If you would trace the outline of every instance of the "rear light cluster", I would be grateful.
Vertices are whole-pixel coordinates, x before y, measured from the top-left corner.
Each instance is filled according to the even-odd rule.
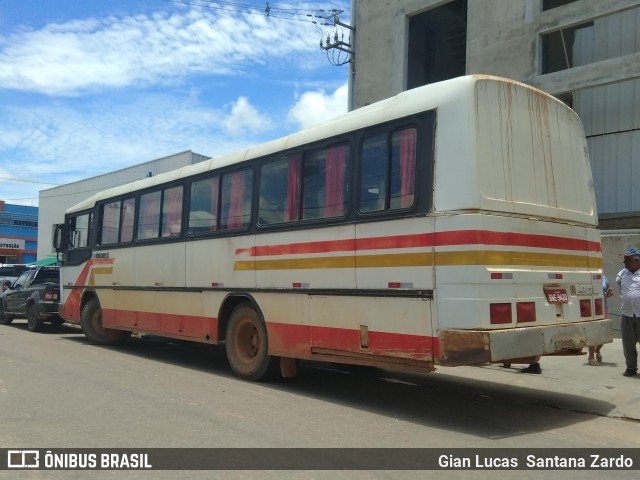
[[[44,300],[47,301],[58,301],[59,299],[59,291],[57,290],[47,290],[44,295]]]
[[[490,303],[490,324],[508,324],[512,323],[512,307],[511,303]],[[517,323],[535,322],[536,320],[535,302],[516,302],[516,319]]]
[[[592,304],[590,299],[586,299],[580,300],[580,313],[581,317],[591,317],[592,315],[599,316],[604,315],[604,302],[602,298],[596,298],[593,303],[593,310],[592,308]]]
[[[508,324],[512,323],[512,303],[490,303],[490,324]],[[593,309],[591,299],[583,299],[579,301],[580,313],[580,317],[584,317],[600,316],[604,314],[604,303],[602,298],[596,298],[593,302]],[[536,318],[535,302],[516,302],[516,319],[517,323],[535,322]]]

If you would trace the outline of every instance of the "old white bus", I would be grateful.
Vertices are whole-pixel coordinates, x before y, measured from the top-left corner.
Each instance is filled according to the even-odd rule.
[[[555,98],[523,84],[501,78],[473,75],[417,88],[347,114],[323,125],[222,157],[104,191],[69,209],[54,242],[63,261],[61,313],[67,321],[79,323],[88,339],[101,343],[121,341],[134,331],[218,345],[224,343],[232,372],[243,379],[259,380],[278,372],[293,376],[297,358],[414,371],[433,371],[437,365],[466,365],[529,358],[611,341],[611,322],[603,317],[602,256],[588,152],[578,115]]]

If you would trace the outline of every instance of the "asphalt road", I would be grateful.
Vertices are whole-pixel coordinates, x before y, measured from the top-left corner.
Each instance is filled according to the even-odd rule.
[[[28,333],[25,321],[15,320],[11,326],[0,326],[0,448],[120,448],[299,447],[518,448],[640,448],[640,423],[585,412],[579,398],[558,402],[527,401],[530,386],[490,385],[471,378],[435,373],[427,375],[407,375],[382,372],[374,374],[346,373],[326,364],[303,364],[297,378],[265,383],[249,383],[232,377],[222,348],[154,338],[134,338],[122,347],[103,347],[90,344],[76,327],[66,325],[59,327],[48,326],[40,333]],[[150,472],[89,472],[14,471],[0,473],[3,478],[256,478],[430,478],[516,478],[547,478],[550,472],[538,471],[502,472],[498,471],[398,472],[383,471],[207,472],[154,471]],[[563,478],[602,478],[602,472],[562,472]],[[637,478],[637,470],[608,473],[615,478]]]

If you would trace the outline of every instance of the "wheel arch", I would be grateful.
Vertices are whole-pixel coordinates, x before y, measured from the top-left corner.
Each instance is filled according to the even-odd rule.
[[[94,290],[90,289],[86,289],[82,294],[79,311],[82,312],[86,304],[91,300],[95,298],[98,303],[99,307],[100,306],[100,302],[99,298],[97,294]]]
[[[234,309],[239,305],[246,302],[250,302],[258,315],[260,320],[265,323],[264,315],[257,302],[253,296],[247,293],[235,293],[227,295],[221,304],[218,316],[217,329],[217,338],[219,343],[225,340],[227,331],[228,322]]]

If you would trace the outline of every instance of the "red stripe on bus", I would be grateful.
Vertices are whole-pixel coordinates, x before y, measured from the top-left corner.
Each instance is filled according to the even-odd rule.
[[[63,306],[63,313],[65,318],[69,320],[80,320],[80,310],[82,290],[81,288],[76,288],[71,290]],[[90,273],[91,267],[94,265],[106,265],[114,263],[115,259],[111,258],[97,258],[88,260],[84,266],[74,284],[76,286],[85,286]]]
[[[246,254],[252,257],[304,254],[403,248],[430,247],[441,247],[459,245],[490,245],[521,246],[538,248],[582,251],[601,252],[601,246],[599,242],[547,235],[528,234],[479,230],[462,230],[454,231],[392,236],[344,240],[338,240],[259,246],[236,250],[236,255]]]
[[[359,330],[317,326],[296,325],[273,322],[267,322],[269,348],[272,354],[283,356],[287,355],[302,357],[310,357],[312,347],[357,353],[407,358],[418,360],[432,360],[437,351],[438,339],[434,337],[384,332],[369,331],[369,348],[365,349],[361,348]]]
[[[368,331],[369,349],[360,348],[360,330],[271,322],[267,322],[269,350],[273,355],[312,358],[311,349],[315,347],[340,351],[431,361],[435,356],[438,346],[438,339],[434,337],[384,332]],[[103,326],[107,328],[123,328],[191,338],[204,341],[208,333],[210,342],[216,342],[217,319],[195,316],[186,316],[148,312],[119,311],[104,308],[102,312]]]

